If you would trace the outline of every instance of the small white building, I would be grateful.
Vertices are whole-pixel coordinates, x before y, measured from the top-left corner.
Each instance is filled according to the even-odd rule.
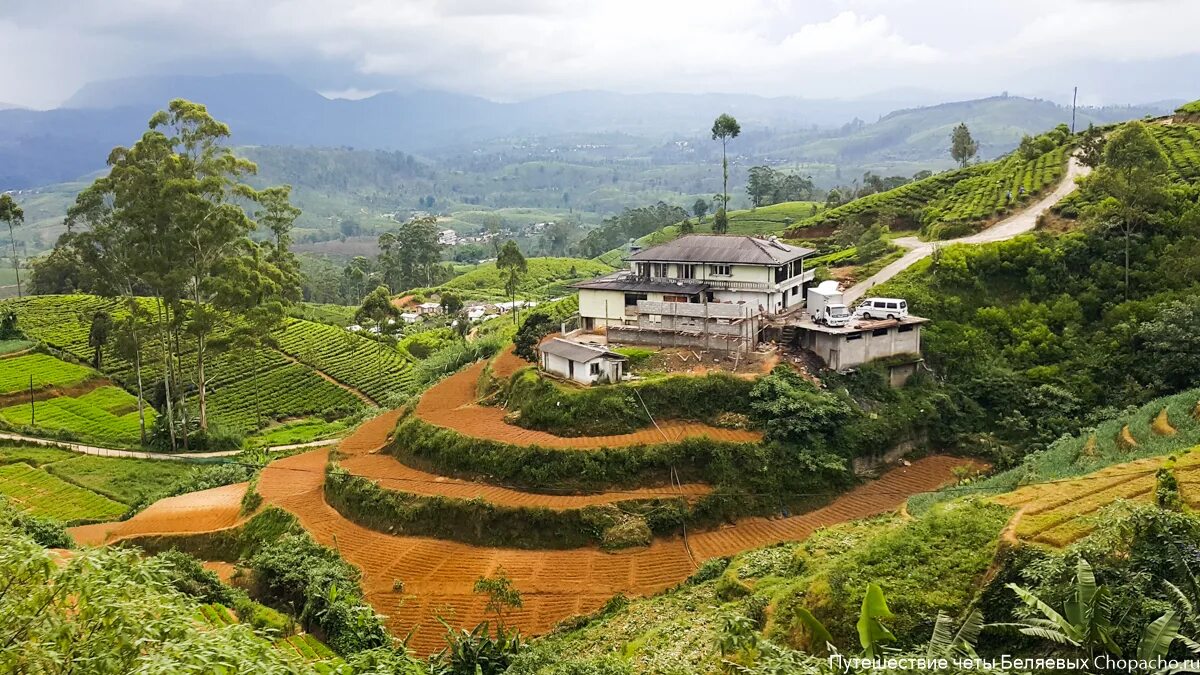
[[[419,314],[411,312],[405,312],[400,315],[402,321],[407,324],[411,324],[415,323],[421,319],[421,317]]]
[[[442,308],[440,303],[434,302],[425,302],[417,306],[419,314],[424,315],[433,315],[442,313]]]
[[[589,345],[558,338],[551,338],[539,346],[539,362],[543,371],[584,384],[607,383],[619,382],[624,375],[627,358],[600,346]]]
[[[445,230],[439,231],[437,241],[439,245],[453,246],[457,244],[459,239],[457,232],[451,229],[447,229]]]
[[[921,328],[929,320],[911,315],[900,319],[880,320],[853,320],[846,326],[834,327],[816,323],[806,316],[801,320],[790,325],[799,329],[797,337],[799,347],[812,351],[824,361],[831,370],[847,371],[877,359],[893,359],[888,365],[891,385],[898,386],[914,373],[920,360]]]

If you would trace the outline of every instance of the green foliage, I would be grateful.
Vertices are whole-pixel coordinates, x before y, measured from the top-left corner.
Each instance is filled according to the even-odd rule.
[[[7,672],[63,672],[75,670],[101,675],[134,672],[313,673],[240,624],[198,626],[196,603],[174,588],[170,576],[171,561],[143,558],[134,550],[101,548],[82,551],[69,559],[56,561],[51,554],[13,528],[0,523],[0,577],[9,582],[0,603],[0,634],[9,646],[0,651],[0,670]]]
[[[613,270],[611,266],[591,260],[572,258],[533,257],[526,259],[527,269],[520,277],[516,292],[521,298],[546,299],[558,294],[565,294],[569,283],[602,275]],[[507,296],[502,270],[497,267],[495,262],[487,262],[433,289],[427,289],[430,293],[453,292],[465,300],[498,300]]]
[[[697,480],[737,489],[732,495],[719,490],[696,506],[697,517],[703,521],[717,518],[720,514],[775,509],[783,502],[804,505],[810,501],[795,496],[843,484],[847,478],[843,471],[799,465],[789,452],[776,445],[730,443],[695,437],[680,442],[578,451],[512,445],[464,436],[452,431],[429,425],[411,415],[400,422],[388,451],[403,460],[429,466],[443,475],[487,476],[489,480],[536,490],[541,487],[587,491],[661,483],[669,477],[673,466],[678,466],[681,481]],[[742,492],[765,496],[752,497],[735,493]]]
[[[391,638],[381,620],[363,599],[359,585],[360,571],[347,563],[334,551],[317,544],[307,533],[297,534],[284,534],[273,541],[264,542],[246,562],[253,575],[256,595],[265,603],[271,606],[296,612],[302,623],[326,636],[331,647],[341,655],[391,645]]]
[[[869,583],[862,602],[859,619],[856,625],[858,631],[859,641],[865,655],[869,658],[876,658],[881,655],[882,643],[887,642],[893,642],[897,639],[888,628],[882,623],[883,619],[895,619],[888,606],[882,591],[877,583]]]
[[[1060,614],[1035,594],[1015,584],[1006,584],[1026,606],[1041,617],[1021,620],[1025,627],[1019,630],[1022,634],[1050,641],[1058,645],[1067,645],[1079,648],[1090,654],[1100,650],[1119,656],[1123,651],[1112,639],[1114,609],[1111,590],[1102,585],[1098,585],[1092,568],[1084,558],[1080,557],[1077,562],[1076,575],[1072,598],[1064,604],[1064,613]]]
[[[623,501],[617,504],[588,506],[575,509],[500,506],[480,499],[469,500],[420,495],[383,488],[376,482],[349,474],[342,469],[330,466],[324,486],[326,501],[343,515],[356,523],[390,534],[432,537],[455,540],[477,545],[538,549],[570,549],[599,544],[607,550],[646,545],[653,534],[668,536],[678,533],[681,523],[700,524],[700,520],[720,516],[707,512],[707,503],[691,508],[681,499],[651,499]]]
[[[102,387],[77,397],[63,396],[28,403],[21,403],[0,408],[0,424],[15,429],[27,429],[36,435],[57,437],[95,443],[104,447],[136,447],[140,445],[140,427],[136,399],[125,391],[115,387]],[[156,417],[151,409],[147,415],[147,422],[152,423]]]
[[[95,372],[86,367],[65,362],[46,354],[32,353],[4,359],[4,367],[0,371],[0,394],[8,394],[16,392],[28,392],[31,386],[36,390],[53,386],[67,386],[80,383],[96,376]]]
[[[527,312],[513,339],[514,353],[526,360],[535,363],[538,357],[536,351],[537,346],[544,337],[561,329],[561,324],[578,311],[578,295],[575,294],[556,302],[543,304]]]
[[[766,377],[760,379],[748,394],[753,414],[765,427],[767,440],[776,442],[800,445],[816,439],[828,438],[851,416],[851,408],[844,400],[821,390],[794,370],[786,366],[778,366]]]
[[[446,626],[447,647],[431,657],[431,670],[440,675],[501,675],[507,672],[514,659],[526,646],[517,630],[506,631],[502,626],[498,626],[493,636],[489,623],[485,621],[470,630],[463,629],[453,630]]]
[[[338,381],[360,390],[375,401],[382,402],[392,395],[411,393],[414,389],[412,361],[394,347],[345,330],[339,327],[296,320],[287,322],[275,335],[280,350],[303,363],[329,375]],[[357,403],[339,402],[329,407],[353,408]],[[331,415],[325,412],[324,416],[327,420]]]
[[[967,126],[965,123],[961,123],[952,131],[950,154],[955,161],[964,167],[977,155],[979,146],[977,141],[973,139]]]
[[[21,463],[0,465],[0,494],[35,516],[70,524],[101,521],[115,519],[125,512],[125,506],[96,493],[69,483],[41,469]]]
[[[675,376],[632,383],[582,389],[565,387],[533,371],[523,371],[515,376],[509,384],[508,409],[519,412],[516,423],[526,428],[546,430],[562,436],[592,436],[628,433],[653,424],[646,411],[655,419],[692,419],[710,421],[722,413],[750,413],[747,399],[754,382],[728,374],[716,373],[703,376]]]

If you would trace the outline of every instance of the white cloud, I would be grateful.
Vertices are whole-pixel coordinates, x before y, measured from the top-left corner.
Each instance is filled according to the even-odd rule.
[[[268,64],[323,91],[365,91],[405,85],[445,88],[508,99],[564,90],[605,88],[628,91],[733,91],[814,96],[851,95],[897,86],[994,90],[1014,87],[1014,73],[1055,67],[1065,61],[1141,60],[1199,52],[1200,3],[1195,0],[970,0],[742,0],[382,0],[209,0],[200,3],[183,0],[0,0],[0,63],[21,65],[0,69],[0,98],[15,98],[17,103],[52,104],[88,80],[155,71],[204,62]]]

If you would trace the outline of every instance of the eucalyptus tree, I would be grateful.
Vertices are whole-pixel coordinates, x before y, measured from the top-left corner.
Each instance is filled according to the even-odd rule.
[[[518,322],[518,313],[516,301],[516,295],[519,285],[520,279],[528,270],[527,261],[514,241],[509,240],[502,247],[496,262],[496,266],[505,282],[505,289],[512,301],[512,309],[514,317],[514,323]]]
[[[298,269],[288,250],[291,224],[300,212],[289,204],[289,187],[255,190],[243,181],[257,170],[254,164],[235,155],[225,144],[231,135],[229,127],[213,118],[202,104],[176,99],[149,119],[149,129],[133,146],[113,149],[108,160],[109,172],[83,191],[68,214],[68,225],[84,224],[86,228],[71,240],[103,290],[114,291],[130,300],[142,292],[153,297],[161,347],[166,414],[172,448],[176,447],[175,405],[178,401],[186,430],[187,422],[186,398],[181,396],[184,365],[182,340],[191,340],[199,429],[208,429],[209,343],[214,333],[229,325],[231,307],[219,303],[223,274],[238,268],[237,259],[252,258],[260,253],[249,237],[260,226],[243,207],[258,204],[257,218],[273,235],[267,260],[286,280],[278,286],[295,296]]]
[[[714,215],[713,231],[720,234],[724,234],[728,225],[727,209],[729,200],[728,187],[728,175],[727,144],[729,140],[737,137],[740,133],[740,126],[735,118],[727,114],[723,113],[715,119],[711,132],[713,140],[720,140],[722,149],[723,189],[721,196],[721,205]]]
[[[0,221],[7,223],[10,235],[10,241],[12,249],[12,262],[17,283],[18,297],[22,297],[19,259],[15,237],[15,225],[23,223],[24,219],[23,211],[8,194],[0,194]]]

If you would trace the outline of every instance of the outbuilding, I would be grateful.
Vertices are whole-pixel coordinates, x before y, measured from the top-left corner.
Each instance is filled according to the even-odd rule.
[[[539,346],[540,365],[543,371],[584,384],[611,383],[619,382],[623,377],[627,360],[626,357],[600,346],[590,345],[559,338],[551,338]]]

